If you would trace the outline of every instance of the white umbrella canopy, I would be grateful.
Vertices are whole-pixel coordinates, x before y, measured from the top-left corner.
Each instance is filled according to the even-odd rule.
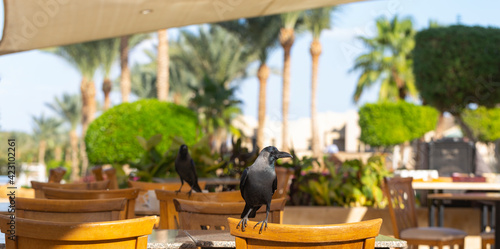
[[[299,10],[343,4],[361,0],[4,0],[4,25],[3,36],[0,42],[0,55],[28,50],[69,44],[139,33],[155,31],[161,29],[197,24],[217,22],[247,17],[261,16]]]

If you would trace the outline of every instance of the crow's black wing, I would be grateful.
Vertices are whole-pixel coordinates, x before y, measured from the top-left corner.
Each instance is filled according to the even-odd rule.
[[[272,189],[272,193],[274,194],[277,189],[277,178],[276,176],[273,182]]]
[[[248,168],[246,168],[243,172],[240,179],[240,191],[243,198],[244,198],[243,193],[245,186],[248,174]]]

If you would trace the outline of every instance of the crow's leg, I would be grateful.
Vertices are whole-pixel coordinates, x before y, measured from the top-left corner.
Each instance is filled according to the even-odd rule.
[[[190,197],[193,190],[192,186],[189,192],[188,193],[189,198]]]
[[[249,208],[249,210],[245,215],[240,221],[236,227],[238,229],[241,224],[242,229],[243,233],[245,231],[245,227],[247,226],[248,217],[251,212],[253,208]]]
[[[184,182],[182,178],[180,178],[181,182],[181,186],[180,187],[176,192],[177,193],[179,193],[181,190]]]
[[[262,233],[264,227],[264,225],[266,230],[268,226],[268,217],[270,210],[270,204],[267,204],[266,207],[266,216],[265,220],[259,222],[254,226],[254,230],[256,226],[257,227],[258,224],[262,223],[260,228],[259,233]]]

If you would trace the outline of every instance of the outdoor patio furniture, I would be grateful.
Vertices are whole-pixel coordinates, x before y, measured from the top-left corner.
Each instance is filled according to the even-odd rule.
[[[8,223],[11,219],[7,216],[0,216],[0,227],[2,232],[6,234],[6,247],[10,249],[56,248],[62,249],[87,248],[99,249],[102,248],[116,248],[125,249],[129,248],[140,249],[146,249],[148,236],[152,231],[154,224],[158,222],[158,218],[155,216],[124,220],[101,222],[61,222],[43,221],[20,218],[16,218],[15,223],[16,240],[8,239],[10,226]]]
[[[48,182],[55,183],[59,183],[62,179],[64,176],[66,172],[66,169],[61,167],[57,167],[49,170],[49,177]]]
[[[163,190],[155,190],[156,196],[160,203],[160,229],[179,229],[179,224],[178,215],[173,202],[174,199],[183,199],[196,201],[215,202],[243,202],[240,191],[213,192],[207,193],[193,193],[189,194],[184,192],[180,192]]]
[[[227,219],[229,217],[236,218],[240,218],[246,202],[215,202],[195,201],[178,199],[174,199],[173,202],[178,213],[180,229],[189,230],[228,230],[229,226]],[[270,223],[282,224],[283,211],[286,203],[286,198],[272,199],[268,221]],[[257,211],[256,217],[251,219],[260,221],[265,219],[266,215],[266,207],[265,205]]]
[[[16,198],[16,217],[21,218],[59,222],[90,222],[109,221],[125,219],[125,210],[127,202],[125,198],[101,199],[93,200],[70,200],[48,199]]]
[[[275,167],[275,171],[277,176],[277,189],[273,196],[273,198],[279,198],[286,197],[288,191],[290,179],[294,172],[294,170],[289,168],[281,167]]]
[[[377,219],[353,223],[349,223],[326,225],[295,225],[269,224],[267,229],[260,233],[258,228],[252,229],[257,223],[249,220],[247,229],[243,232],[241,229],[236,227],[240,219],[228,218],[230,229],[230,233],[236,237],[236,249],[259,248],[282,248],[286,247],[301,248],[340,248],[344,249],[351,248],[360,248],[367,249],[375,247],[375,239],[379,232],[382,223],[382,219]]]
[[[490,245],[490,248],[492,249],[494,248],[495,240],[495,231],[491,230],[493,231],[487,232],[483,232],[480,234],[481,240],[481,249],[487,249],[487,245]]]
[[[127,199],[126,212],[125,218],[128,219],[135,218],[135,202],[139,192],[138,188],[117,189],[111,190],[72,190],[49,188],[43,188],[46,198],[51,199],[83,200],[94,199],[126,198]]]
[[[68,183],[64,184],[60,183],[50,183],[34,181],[31,181],[31,185],[35,192],[35,198],[46,198],[44,194],[43,188],[46,187],[61,189],[87,190],[103,190],[108,188],[109,182],[109,181],[105,180],[107,181],[101,181],[86,183]]]
[[[421,245],[436,246],[441,249],[444,246],[450,246],[452,249],[455,244],[464,249],[465,238],[467,235],[464,231],[457,229],[441,227],[419,227],[415,210],[416,206],[414,192],[412,185],[412,177],[403,178],[401,177],[393,177],[395,178],[384,177],[384,192],[388,199],[389,209],[393,226],[394,234],[395,238],[406,240],[409,246],[416,246]]]

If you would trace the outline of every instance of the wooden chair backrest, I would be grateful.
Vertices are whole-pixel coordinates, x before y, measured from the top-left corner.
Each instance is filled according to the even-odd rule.
[[[48,182],[51,183],[60,183],[60,182],[63,178],[66,173],[66,169],[61,167],[57,167],[49,170],[49,177]]]
[[[102,166],[96,166],[91,169],[92,174],[93,174],[96,181],[103,181],[104,179],[103,175],[103,171]]]
[[[390,178],[385,176],[384,181],[384,192],[388,200],[388,204],[395,237],[400,239],[400,232],[405,229],[409,228],[418,227],[418,225],[415,207],[416,207],[414,192],[412,185],[412,177],[405,178],[397,177]]]
[[[174,203],[176,210],[178,213],[180,229],[187,230],[229,230],[229,225],[227,219],[229,217],[236,218],[240,218],[243,210],[245,206],[245,202],[213,202],[195,201],[178,199],[174,199]],[[268,221],[270,223],[282,224],[282,215],[286,202],[286,198],[272,199]],[[264,220],[266,216],[266,207],[264,204],[257,212],[255,219],[259,221]]]
[[[182,192],[176,193],[175,191],[161,190],[155,190],[155,193],[160,205],[160,222],[159,229],[179,229],[178,215],[173,202],[174,199],[181,199],[197,201],[214,202],[242,202],[244,201],[241,195],[240,191],[213,192],[207,193],[197,193],[193,192],[190,196],[188,193]]]
[[[108,189],[109,181],[101,181],[86,183],[69,183],[65,184],[57,183],[50,183],[34,181],[31,181],[31,185],[35,192],[35,198],[46,198],[43,191],[43,188],[47,187],[52,188],[63,189],[86,190],[103,190]]]
[[[126,198],[127,199],[126,212],[125,218],[130,219],[135,217],[135,202],[139,192],[139,189],[135,188],[120,189],[112,190],[71,190],[61,189],[47,188],[43,188],[46,198],[51,199],[83,200],[94,199]]]
[[[117,177],[116,173],[116,169],[112,168],[109,168],[103,171],[109,181],[109,189],[119,189]]]
[[[16,218],[15,223],[16,240],[9,239],[10,217],[6,216],[0,216],[0,229],[5,235],[6,249],[13,249],[51,248],[66,249],[81,249],[85,248],[102,249],[106,248],[141,249],[146,249],[148,235],[152,233],[153,226],[159,219],[155,216],[150,216],[134,219],[100,222],[59,222],[43,221],[20,218]]]
[[[292,169],[287,168],[283,167],[275,167],[275,171],[277,176],[277,189],[273,196],[273,198],[281,198],[286,197],[288,191],[290,179],[294,172],[294,170]]]
[[[257,223],[250,220],[244,233],[239,226],[238,230],[236,227],[240,219],[228,218],[231,235],[235,236],[236,249],[263,248],[261,249],[274,248],[318,248],[341,249],[373,249],[375,246],[375,238],[378,234],[382,223],[382,219],[376,219],[352,223],[348,223],[327,225],[295,225],[269,224],[267,229],[259,234],[260,226],[254,227]]]
[[[59,222],[90,222],[109,221],[125,219],[126,213],[126,199],[124,198],[103,199],[91,200],[70,200],[48,199],[20,198],[16,198],[16,217],[23,218]]]

